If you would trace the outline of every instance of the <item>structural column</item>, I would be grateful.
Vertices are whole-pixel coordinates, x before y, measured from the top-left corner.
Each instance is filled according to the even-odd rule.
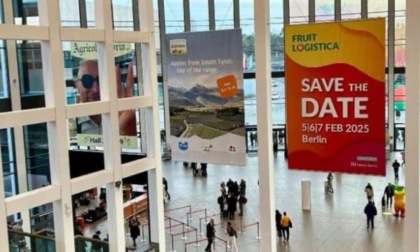
[[[418,28],[420,21],[420,17],[418,14],[420,11],[420,2],[417,0],[407,0],[407,12],[406,16],[407,20],[407,33],[406,39],[407,43],[406,52],[406,73],[407,93],[406,98],[407,102],[406,121],[406,170],[406,211],[407,213],[404,225],[404,251],[420,251],[420,220],[419,216],[420,208],[419,194],[420,194],[419,184],[420,172],[419,174],[420,160],[420,70],[420,32]]]
[[[275,221],[274,215],[275,211],[274,202],[274,178],[272,142],[272,116],[271,87],[271,57],[270,38],[269,15],[269,0],[254,0],[255,20],[255,42],[256,82],[257,108],[258,150],[259,181],[260,199],[260,230],[264,230],[260,246],[260,251],[276,251],[276,237],[274,221]]]

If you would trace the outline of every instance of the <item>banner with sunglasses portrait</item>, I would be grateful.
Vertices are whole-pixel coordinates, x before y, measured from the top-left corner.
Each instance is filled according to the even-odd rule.
[[[70,42],[70,55],[67,55],[66,61],[72,62],[73,89],[67,83],[67,89],[75,95],[75,97],[68,96],[68,103],[85,103],[99,101],[101,100],[100,87],[100,77],[97,59],[98,59],[97,44],[93,42]],[[134,77],[133,66],[134,44],[126,43],[115,43],[114,50],[116,69],[116,78],[115,82],[118,98],[124,98],[134,96]],[[88,115],[90,116],[80,117],[70,120],[70,134],[74,145],[76,142],[78,147],[102,148],[104,140],[102,134],[101,115]],[[136,129],[136,117],[134,111],[119,111],[120,136],[121,148],[132,149],[140,148],[139,147]],[[69,101],[69,97],[74,98]]]
[[[169,93],[172,159],[188,162],[239,165],[246,165],[245,129],[244,124],[244,103],[242,57],[242,38],[241,29],[204,32],[191,32],[166,35],[167,61],[167,72]]]

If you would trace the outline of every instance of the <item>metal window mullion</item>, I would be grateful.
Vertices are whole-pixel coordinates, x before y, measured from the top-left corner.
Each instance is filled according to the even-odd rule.
[[[4,234],[0,236],[0,244],[4,244],[4,245],[9,243],[8,230],[7,218],[5,217],[7,216],[6,211],[5,197],[4,184],[4,178],[3,169],[0,169],[0,177],[1,175],[0,184],[0,202],[2,202],[2,204],[0,204],[0,216],[3,218],[0,218],[0,234]],[[0,164],[3,164],[1,149],[0,147]]]
[[[166,56],[167,50],[165,40],[166,29],[165,22],[166,22],[165,15],[164,0],[158,0],[158,6],[159,24],[160,44],[162,75],[163,98],[164,116],[165,137],[168,143],[171,139],[170,128],[170,121],[169,100],[169,95],[168,82],[167,73]],[[142,136],[143,138],[143,131]]]
[[[394,0],[388,0],[388,28],[387,39],[388,43],[387,47],[388,53],[388,57],[387,61],[388,65],[388,76],[387,80],[388,92],[388,131],[390,135],[394,137],[395,118],[394,115],[395,110],[394,105],[394,82],[395,48],[395,4]]]
[[[341,21],[342,17],[341,16],[341,0],[335,0],[334,3],[334,20],[337,21]]]
[[[88,27],[87,20],[86,1],[86,0],[79,0],[79,8],[80,26],[82,28],[86,28]]]
[[[366,0],[361,0],[361,18],[364,19],[368,18],[368,1]]]
[[[184,31],[186,32],[190,32],[191,30],[191,23],[190,8],[190,4],[189,0],[183,0],[183,4],[184,24]]]
[[[215,30],[215,0],[208,0],[208,7],[209,23],[209,30]]]
[[[283,19],[284,26],[285,28],[285,26],[290,24],[290,0],[283,0],[283,17],[284,21]]]
[[[234,28],[240,28],[240,7],[239,0],[233,0],[233,16],[234,24]]]
[[[166,251],[164,219],[164,213],[162,183],[162,166],[160,146],[159,115],[157,82],[156,59],[155,37],[153,35],[154,28],[153,7],[151,1],[147,0],[140,0],[139,8],[140,14],[140,26],[142,31],[151,32],[150,43],[146,44],[142,44],[142,52],[143,62],[142,69],[143,73],[145,94],[151,96],[153,106],[145,109],[145,120],[148,122],[146,126],[147,156],[154,158],[155,168],[148,171],[148,183],[150,190],[148,190],[149,214],[149,227],[150,241],[159,243],[159,251]]]
[[[315,14],[316,16],[315,9],[315,0],[309,0],[308,3],[309,7],[308,5],[309,13],[309,23],[315,23]]]

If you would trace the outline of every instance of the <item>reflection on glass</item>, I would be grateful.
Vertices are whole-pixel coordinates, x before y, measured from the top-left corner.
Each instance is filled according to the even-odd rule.
[[[8,79],[7,64],[6,49],[4,46],[4,41],[0,40],[0,98],[5,98],[9,97],[8,86]]]
[[[405,50],[406,38],[406,20],[405,16],[396,16],[395,21],[395,66],[398,67],[404,67],[406,64],[406,54]]]
[[[323,1],[315,1],[316,6],[315,7],[315,12],[316,16],[315,18],[316,22],[323,21],[331,21],[335,19],[334,13],[335,13],[334,7],[335,9],[334,0],[325,0]]]
[[[14,7],[14,20],[16,25],[22,25],[39,26],[39,16],[38,9],[37,0],[33,0],[29,1],[12,1],[15,2]]]
[[[132,31],[134,30],[133,15],[133,11],[132,0],[112,0],[112,8],[114,25],[114,29],[117,30],[121,30]]]
[[[49,159],[48,144],[48,140],[47,127],[45,122],[40,124],[28,125],[23,128],[24,132],[26,152],[25,152],[27,168],[27,178],[28,190],[36,189],[51,184],[50,166]]]
[[[43,80],[42,61],[40,43],[39,41],[17,41],[18,66],[19,68],[19,77],[21,88],[21,94],[22,96],[43,94],[44,90]]]
[[[13,129],[1,129],[0,131],[1,147],[3,179],[4,187],[5,197],[13,196],[17,194],[16,168],[14,148],[13,133]]]
[[[395,122],[398,123],[405,123],[406,100],[406,85],[405,74],[395,74],[394,89],[394,102],[395,118]]]
[[[60,0],[59,4],[60,6],[60,10],[61,26],[64,27],[80,27],[80,15],[79,4],[79,0]]]

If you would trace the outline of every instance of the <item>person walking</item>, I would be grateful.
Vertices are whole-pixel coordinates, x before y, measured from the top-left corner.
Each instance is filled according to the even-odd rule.
[[[327,177],[328,192],[329,192],[333,193],[334,191],[332,183],[333,179],[333,176],[331,172],[330,172]]]
[[[164,193],[165,191],[168,200],[170,200],[171,197],[168,191],[168,183],[165,177],[163,177]]]
[[[216,231],[214,225],[214,220],[215,219],[211,218],[209,223],[207,224],[206,229],[206,234],[208,242],[207,247],[206,245],[205,251],[211,251],[211,246],[213,242],[215,237],[215,233]]]
[[[280,210],[276,210],[275,219],[276,226],[278,237],[282,237],[282,233],[281,222],[282,216],[280,212],[278,211]]]
[[[364,213],[366,214],[367,218],[367,228],[371,227],[373,230],[374,226],[374,218],[377,214],[377,210],[375,205],[373,201],[368,201],[367,205],[365,206]]]
[[[283,215],[281,219],[281,224],[283,235],[284,242],[289,241],[289,238],[290,230],[288,229],[292,228],[292,223],[290,217],[286,215],[288,214],[285,212],[283,212]]]
[[[399,179],[399,170],[400,166],[401,166],[399,162],[395,159],[395,160],[392,165],[393,169],[394,169],[395,181],[397,182]]]
[[[228,245],[230,244],[231,250],[232,252],[235,247],[235,251],[238,252],[238,249],[236,243],[237,233],[235,229],[233,227],[230,221],[229,223],[228,221],[227,225],[227,229],[226,231],[229,237],[228,244]]]
[[[130,218],[129,223],[130,235],[133,241],[133,247],[136,247],[136,240],[139,235],[140,237],[140,223],[136,217],[134,216]]]
[[[385,187],[384,193],[386,197],[386,206],[387,208],[391,208],[393,203],[394,191],[393,187],[391,183],[387,183],[389,184]]]
[[[366,195],[368,200],[371,200],[372,199],[374,195],[373,192],[373,188],[369,182],[365,188]]]

